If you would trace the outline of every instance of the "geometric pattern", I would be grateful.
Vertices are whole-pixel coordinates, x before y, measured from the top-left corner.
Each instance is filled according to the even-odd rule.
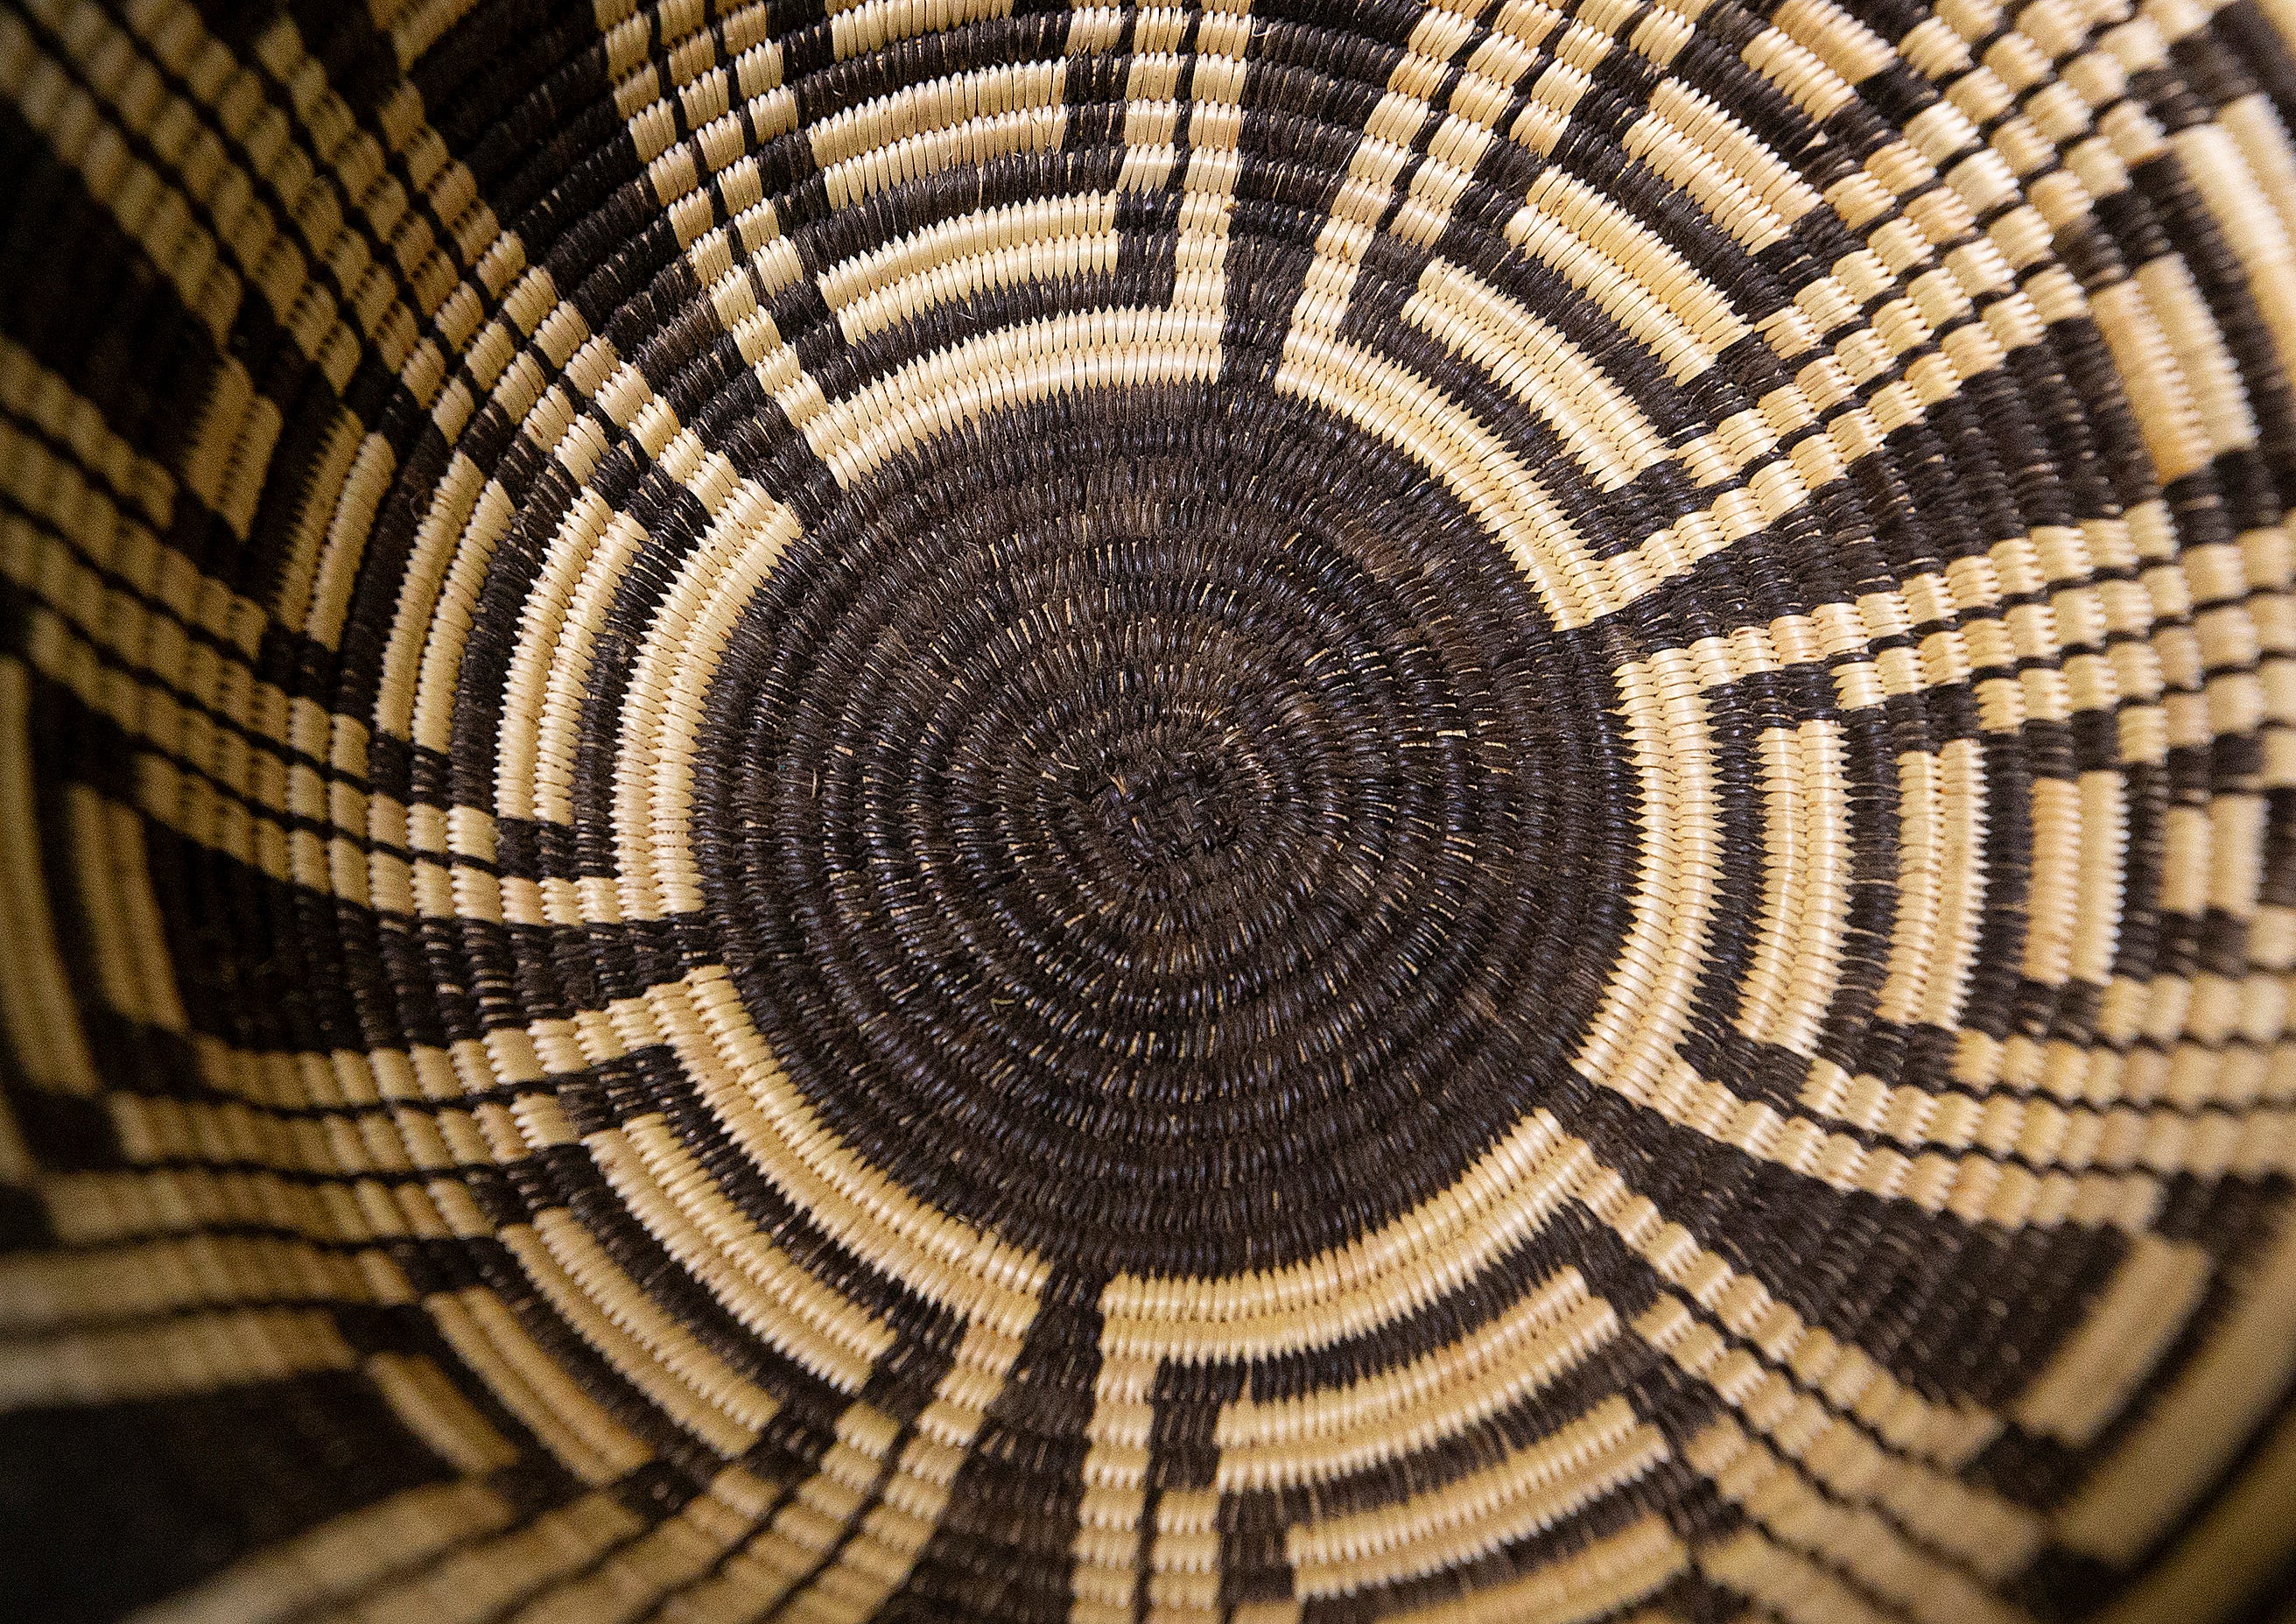
[[[1,1612],[54,1620],[1209,1620],[2014,1624],[2215,1616],[2277,1558],[2175,1555],[2295,1480],[2296,1200],[2296,11],[2280,0],[1259,0],[1071,8],[1038,0],[373,0],[366,6],[16,0],[0,16],[0,1433]]]

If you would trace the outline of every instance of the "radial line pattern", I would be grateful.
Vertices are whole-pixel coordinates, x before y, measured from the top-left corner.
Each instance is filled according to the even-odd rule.
[[[2202,1615],[2184,1538],[2284,1410],[2296,1354],[2296,1087],[2287,1010],[2296,950],[2296,614],[2286,506],[2296,488],[2295,24],[2278,1],[1259,0],[1067,9],[1021,0],[193,4],[17,0],[0,28],[0,1489],[44,1551],[19,1563],[38,1617],[236,1620],[1787,1620],[1955,1624]]]

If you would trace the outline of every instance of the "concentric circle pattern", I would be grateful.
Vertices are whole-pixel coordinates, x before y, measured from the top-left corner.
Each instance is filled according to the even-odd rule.
[[[1375,438],[1253,397],[1195,389],[1087,393],[988,418],[854,495],[783,561],[728,636],[737,665],[697,684],[693,809],[702,898],[746,1007],[830,1129],[922,1201],[1082,1274],[1109,1268],[1221,1275],[1312,1258],[1439,1194],[1562,1073],[1613,938],[1565,878],[1592,872],[1602,777],[1625,772],[1599,719],[1553,706],[1562,682],[1533,594],[1456,502]],[[1575,1003],[1562,992],[1574,953],[1594,958]]]
[[[2251,0],[1255,0],[1070,9],[1036,0],[10,2],[0,39],[0,1614],[283,1624],[1586,1622],[2035,1624],[2229,1617],[2296,1536],[2296,6]]]

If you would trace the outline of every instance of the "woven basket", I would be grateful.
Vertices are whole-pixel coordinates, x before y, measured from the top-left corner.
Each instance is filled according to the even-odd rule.
[[[2296,1522],[2296,0],[1244,0],[1073,11],[1035,0],[8,2],[0,29],[0,1618],[246,1624],[1590,1622],[2198,1624],[2266,1605]]]

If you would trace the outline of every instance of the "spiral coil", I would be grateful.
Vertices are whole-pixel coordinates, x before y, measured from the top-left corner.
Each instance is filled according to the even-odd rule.
[[[1025,0],[478,0],[196,8],[182,0],[19,0],[0,34],[0,1505],[32,1617],[256,1620],[1710,1620],[1997,1624],[2213,1616],[2270,1568],[2296,1471],[2274,1437],[2296,1360],[2296,1075],[2287,1013],[2296,949],[2296,62],[2284,1],[1250,0],[1065,10]]]

